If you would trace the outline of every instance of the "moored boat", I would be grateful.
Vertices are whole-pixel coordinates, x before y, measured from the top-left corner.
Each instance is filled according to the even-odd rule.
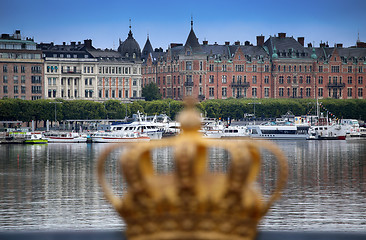
[[[248,125],[249,133],[250,133],[250,137],[255,138],[269,139],[278,140],[283,140],[292,139],[294,140],[299,139],[303,140],[307,139],[309,135],[308,134],[309,126],[284,125]]]
[[[49,143],[85,143],[87,139],[87,138],[82,136],[78,133],[74,132],[46,132],[48,133],[44,133],[44,137],[47,139]]]
[[[147,135],[146,133],[142,133],[129,131],[114,131],[110,132],[97,132],[90,135],[91,138],[93,143],[110,143],[125,142],[123,143],[132,142],[143,142],[150,141],[150,139]]]
[[[42,133],[40,132],[29,132],[25,134],[24,144],[47,144],[48,142],[48,140],[44,138]]]

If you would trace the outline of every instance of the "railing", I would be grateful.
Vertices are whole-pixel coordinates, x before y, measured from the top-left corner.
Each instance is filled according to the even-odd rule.
[[[231,85],[231,87],[246,87],[246,88],[250,87],[250,83],[248,82],[235,82],[237,83],[233,82],[229,85]]]
[[[337,87],[344,88],[345,87],[345,83],[328,83],[327,86],[329,88],[333,87]]]
[[[67,239],[90,240],[97,240],[101,239],[106,240],[127,240],[127,239],[123,231],[107,230],[95,230],[91,231],[28,231],[30,232],[22,231],[7,231],[0,232],[0,239],[15,240],[33,240],[46,239],[61,240]],[[257,236],[255,240],[292,240],[296,239],[307,240],[327,240],[331,239],[334,240],[366,240],[366,232],[353,233],[335,232],[307,232],[285,231],[260,231]]]
[[[193,80],[192,82],[190,81],[186,81],[185,83],[184,81],[184,86],[194,86]]]
[[[62,70],[61,72],[65,74],[81,74],[81,70],[74,70],[76,71],[72,70]]]

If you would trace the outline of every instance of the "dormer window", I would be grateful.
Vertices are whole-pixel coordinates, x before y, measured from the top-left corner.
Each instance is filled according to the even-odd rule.
[[[133,58],[135,59],[136,58],[136,54],[134,52],[133,54]]]
[[[187,51],[187,56],[190,56],[191,52],[189,51]]]
[[[127,59],[129,56],[129,54],[127,52],[126,55]]]

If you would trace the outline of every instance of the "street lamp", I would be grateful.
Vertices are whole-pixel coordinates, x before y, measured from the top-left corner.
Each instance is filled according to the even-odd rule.
[[[254,114],[253,114],[255,118],[255,105],[257,104],[261,104],[261,102],[251,102],[253,103],[248,103],[249,105],[253,105],[254,109]],[[254,123],[255,125],[255,121],[254,119]]]

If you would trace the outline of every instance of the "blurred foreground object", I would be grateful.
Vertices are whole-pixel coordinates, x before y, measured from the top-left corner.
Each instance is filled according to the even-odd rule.
[[[236,141],[208,140],[203,138],[198,131],[201,126],[201,118],[195,107],[195,102],[191,97],[185,100],[186,106],[177,119],[181,122],[182,133],[175,137],[164,140],[133,144],[124,152],[120,160],[123,174],[128,185],[128,190],[123,197],[115,196],[106,181],[104,165],[109,153],[122,145],[114,145],[106,149],[101,155],[98,161],[98,177],[106,197],[122,217],[127,225],[126,234],[129,240],[186,239],[215,239],[219,240],[254,239],[256,235],[258,222],[266,213],[274,201],[280,197],[280,192],[287,181],[287,162],[282,152],[275,145],[268,142],[248,140]],[[260,149],[268,150],[276,157],[279,164],[278,169],[277,185],[272,194],[267,200],[263,200],[262,193],[257,189],[255,182],[261,166]],[[174,172],[168,175],[159,175],[154,172],[151,156],[152,149],[171,147],[174,153],[175,168]],[[230,156],[231,163],[227,173],[212,173],[207,170],[208,152],[209,148],[218,148],[225,149]]]

